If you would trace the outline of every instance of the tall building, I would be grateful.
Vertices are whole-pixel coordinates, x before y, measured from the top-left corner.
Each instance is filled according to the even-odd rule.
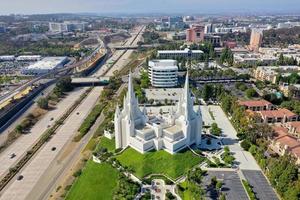
[[[172,107],[167,115],[148,115],[145,107],[141,110],[139,107],[137,98],[135,96],[133,88],[131,74],[129,74],[128,92],[124,99],[123,108],[122,112],[117,105],[114,118],[115,136],[116,148],[125,148],[129,146],[142,153],[152,150],[164,150],[172,154],[173,154],[191,145],[196,144],[197,146],[201,144],[202,120],[201,112],[199,107],[197,112],[194,111],[193,106],[193,101],[189,89],[189,80],[187,74],[185,84],[177,105],[173,109]]]
[[[263,33],[262,30],[256,29],[252,29],[250,41],[250,45],[249,46],[250,50],[257,52],[261,46],[263,37]]]
[[[163,87],[161,88],[170,87],[174,87],[178,85],[178,70],[177,61],[175,60],[152,60],[150,61],[149,62],[148,73],[150,81],[153,87]]]
[[[214,32],[213,29],[213,24],[206,24],[205,27],[204,33],[207,34]]]
[[[200,42],[204,41],[204,27],[200,25],[192,25],[191,28],[187,29],[186,32],[186,40],[187,42],[191,42],[195,43],[196,42]]]
[[[49,31],[52,32],[56,33],[67,32],[78,31],[83,32],[85,29],[85,23],[81,22],[70,22],[56,23],[50,22],[49,25]]]

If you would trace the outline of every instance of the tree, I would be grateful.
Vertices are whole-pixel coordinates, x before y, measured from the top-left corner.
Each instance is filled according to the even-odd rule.
[[[44,97],[40,98],[37,102],[38,106],[43,109],[48,109],[49,108],[48,103],[48,99],[46,98],[42,98]]]
[[[148,88],[150,84],[150,80],[146,71],[145,71],[141,73],[141,86],[140,84],[141,88]]]
[[[247,97],[247,98],[251,98],[257,96],[257,93],[255,89],[251,88],[250,88],[246,90],[245,93]]]
[[[166,200],[175,200],[176,198],[172,193],[168,191],[166,194]]]
[[[59,80],[56,84],[56,87],[62,92],[68,92],[72,90],[73,88],[71,81],[72,81],[71,77],[67,76],[69,77],[64,77],[60,79]]]
[[[278,65],[284,65],[284,58],[283,53],[281,53],[278,60]]]
[[[249,140],[246,139],[241,142],[241,146],[244,150],[248,151],[251,146],[251,142],[250,144]]]
[[[22,133],[23,131],[23,126],[20,124],[16,126],[16,130],[18,133]]]
[[[222,132],[221,127],[220,129],[216,123],[212,123],[210,131],[211,134],[218,136],[220,136]]]
[[[220,57],[220,61],[223,65],[223,63],[227,63],[230,66],[232,66],[234,61],[234,59],[232,51],[227,47],[224,49],[223,49]]]

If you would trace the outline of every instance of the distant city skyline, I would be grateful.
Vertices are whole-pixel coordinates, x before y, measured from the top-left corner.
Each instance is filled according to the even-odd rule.
[[[262,12],[275,13],[300,13],[300,0],[221,0],[153,0],[149,1],[143,0],[67,0],[53,0],[49,1],[41,0],[26,0],[26,4],[23,0],[0,0],[1,5],[0,12],[1,15],[6,14],[35,14],[58,13],[93,13],[102,14],[112,13],[135,14],[166,13],[186,13],[201,14],[236,13],[258,13]]]

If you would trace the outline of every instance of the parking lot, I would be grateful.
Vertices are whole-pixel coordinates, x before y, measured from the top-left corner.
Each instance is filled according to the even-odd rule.
[[[206,176],[204,176],[203,181],[204,186],[206,193],[206,199],[210,199],[213,200],[218,199],[217,191],[211,186],[210,187],[211,179],[211,178],[215,176],[218,180],[222,181],[223,185],[221,191],[221,192],[226,194],[226,199],[233,200],[248,200],[248,198],[246,192],[243,187],[242,183],[236,171],[208,171]]]
[[[242,170],[242,172],[249,183],[253,188],[253,190],[256,196],[259,200],[277,200],[279,199],[273,189],[268,182],[266,178],[261,171],[253,170]]]

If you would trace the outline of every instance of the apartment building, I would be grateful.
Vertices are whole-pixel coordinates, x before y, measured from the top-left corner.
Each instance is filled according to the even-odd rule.
[[[269,110],[273,110],[275,109],[273,104],[265,100],[250,100],[248,101],[239,101],[239,105],[244,107],[246,110],[257,111]]]

